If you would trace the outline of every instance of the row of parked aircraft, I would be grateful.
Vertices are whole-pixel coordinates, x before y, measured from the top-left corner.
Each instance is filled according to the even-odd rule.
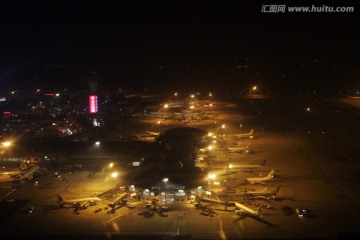
[[[230,158],[225,155],[225,157],[220,157],[224,155],[218,154],[219,150],[226,154],[231,153],[249,153],[250,149],[251,143],[247,143],[239,146],[240,142],[236,142],[235,144],[231,143],[231,147],[226,146],[228,142],[232,142],[236,139],[254,139],[254,131],[253,129],[246,133],[236,134],[228,136],[224,139],[221,147],[217,147],[210,149],[204,149],[202,156],[202,159],[206,159],[207,154],[211,161],[210,165],[211,167],[211,171],[218,172],[222,172],[218,175],[227,175],[245,171],[250,172],[256,171],[259,168],[265,166],[267,160],[263,160],[260,164],[249,165],[239,164],[235,162],[231,162],[231,167],[225,167],[221,162],[226,161],[229,166]],[[280,185],[274,189],[270,191],[267,188],[261,191],[232,189],[214,194],[218,197],[232,198],[237,197],[249,200],[264,199],[270,200],[271,199],[275,199],[277,194],[279,193]],[[197,201],[202,204],[207,203],[212,204],[223,205],[227,207],[234,207],[239,214],[251,215],[249,216],[257,217],[261,216],[260,208],[256,209],[256,210],[236,201],[230,202],[223,201],[210,198],[197,197]],[[276,171],[272,168],[265,176],[247,177],[244,181],[249,184],[265,184],[276,176]],[[217,164],[213,163],[217,162]]]

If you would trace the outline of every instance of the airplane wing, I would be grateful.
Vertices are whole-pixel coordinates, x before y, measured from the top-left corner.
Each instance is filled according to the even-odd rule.
[[[97,202],[102,200],[101,199],[97,197],[84,198],[78,199],[69,199],[71,200],[65,199],[58,194],[57,196],[58,200],[57,201],[58,205],[62,206],[63,207],[73,207],[83,209],[90,205],[95,205],[93,204]]]
[[[37,165],[28,170],[25,174],[20,177],[20,179],[26,179],[31,177],[40,167]]]
[[[146,131],[146,133],[156,136],[157,136],[161,133],[160,132],[156,132]]]
[[[242,214],[244,213],[247,214],[254,216],[259,216],[262,214],[260,213],[261,207],[260,207],[256,210],[254,210],[240,203],[236,202],[235,203],[235,207],[239,209]]]
[[[88,207],[89,203],[90,202],[83,202],[85,203],[80,204],[79,209],[86,209]]]

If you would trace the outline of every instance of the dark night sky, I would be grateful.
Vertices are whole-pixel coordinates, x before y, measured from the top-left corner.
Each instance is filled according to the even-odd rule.
[[[270,88],[275,88],[280,86],[300,89],[306,86],[324,88],[338,86],[359,88],[360,66],[359,59],[360,21],[359,8],[355,5],[356,1],[348,1],[324,2],[329,6],[355,6],[355,13],[261,13],[262,1],[164,1],[49,1],[0,1],[0,12],[1,35],[0,42],[0,92],[14,88],[35,88],[37,83],[47,87],[86,87],[87,80],[96,78],[100,83],[100,87],[109,89],[113,87],[140,87],[174,89],[185,86],[200,88],[207,82],[209,89],[243,87],[256,83],[260,83]],[[306,2],[302,1],[291,6],[323,5],[321,1]],[[249,65],[248,69],[238,69],[236,65]],[[281,1],[272,1],[267,4],[281,4]]]

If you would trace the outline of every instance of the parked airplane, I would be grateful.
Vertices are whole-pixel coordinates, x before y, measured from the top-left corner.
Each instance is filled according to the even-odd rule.
[[[35,165],[17,179],[20,180],[24,180],[31,179],[34,173],[39,170],[40,167],[37,165]]]
[[[254,137],[253,133],[254,135],[254,131],[252,128],[251,131],[249,133],[237,134],[233,135],[237,138],[254,138]]]
[[[237,209],[237,213],[240,215],[244,215],[245,214],[253,216],[261,216],[260,209],[261,211],[261,206],[256,210],[254,210],[248,207],[247,206],[237,202],[235,202],[235,208]]]
[[[197,201],[201,204],[203,202],[217,205],[221,205],[225,206],[225,211],[227,207],[235,207],[236,210],[239,215],[242,215],[247,214],[253,216],[261,216],[260,211],[261,207],[260,207],[256,210],[254,210],[248,207],[243,204],[236,202],[232,202],[224,201],[213,199],[206,198],[196,197]]]
[[[249,147],[251,143],[249,143],[245,146],[239,147],[230,147],[226,149],[231,153],[245,153],[249,151],[250,149],[250,147]]]
[[[264,177],[250,178],[246,178],[246,181],[252,184],[261,183],[261,184],[266,182],[272,179],[275,173],[275,170],[271,170],[268,174],[268,175]]]
[[[275,189],[271,191],[267,191],[267,188],[261,191],[248,191],[246,190],[238,192],[239,191],[226,191],[216,194],[220,197],[221,196],[226,197],[231,195],[233,197],[242,197],[248,199],[268,199],[266,200],[272,199],[276,199],[276,195],[279,193],[280,185]]]
[[[57,195],[58,200],[57,202],[59,206],[64,208],[67,207],[85,208],[89,205],[95,205],[97,201],[98,202],[102,200],[101,199],[97,197],[93,197],[77,199],[73,199],[67,200],[62,197],[58,194]]]
[[[136,136],[139,140],[146,141],[154,141],[156,140],[156,136],[150,135],[136,135]]]
[[[237,172],[237,170],[241,169],[241,171],[247,171],[252,172],[253,169],[256,168],[260,167],[265,166],[266,162],[266,160],[263,160],[260,164],[254,165],[241,165],[233,164],[232,162],[231,167],[231,173],[233,173]],[[222,169],[223,169],[223,167],[219,168],[221,167],[212,167],[213,170]]]

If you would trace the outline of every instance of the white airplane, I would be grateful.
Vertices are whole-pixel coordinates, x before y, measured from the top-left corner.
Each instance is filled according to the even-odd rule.
[[[89,205],[95,205],[97,201],[98,202],[102,200],[101,199],[97,197],[93,197],[77,199],[73,199],[67,200],[62,197],[58,194],[57,193],[58,202],[57,200],[58,205],[64,208],[67,207],[85,208]]]
[[[254,210],[240,203],[236,202],[235,203],[235,208],[237,209],[237,213],[240,215],[247,214],[253,216],[261,216],[260,209],[261,211],[261,206],[256,210]]]
[[[237,138],[254,138],[254,131],[252,128],[251,131],[249,133],[237,134],[233,135]]]
[[[231,192],[225,192],[217,193],[218,196],[222,196],[225,197],[231,195],[231,196],[242,197],[248,199],[266,199],[264,200],[276,199],[276,195],[279,193],[280,185],[275,189],[271,191],[267,191],[267,188],[261,191],[256,191],[246,190],[238,192],[239,191]]]
[[[252,184],[260,183],[261,184],[266,182],[272,179],[275,173],[275,170],[271,170],[268,174],[267,176],[263,177],[250,178],[246,178],[246,181]]]
[[[247,171],[251,172],[254,168],[256,168],[260,167],[265,166],[266,162],[266,159],[264,159],[260,164],[254,165],[239,165],[232,163],[231,164],[231,172],[235,173],[236,171],[241,169],[241,171]],[[214,170],[223,169],[223,167],[219,167],[213,166],[212,169]]]
[[[239,147],[230,147],[226,149],[231,153],[243,153],[250,150],[250,147],[249,147],[251,143],[249,143],[245,146]]]
[[[147,135],[136,135],[136,136],[139,140],[146,141],[154,141],[156,140],[156,136],[152,136],[151,134],[151,136]]]
[[[226,207],[235,207],[236,210],[239,215],[247,214],[253,216],[261,216],[260,211],[261,207],[260,207],[256,210],[254,210],[240,203],[236,202],[230,202],[213,199],[196,197],[197,201],[201,204],[203,202],[211,204],[220,205],[226,206],[225,207],[225,211],[226,209]]]

